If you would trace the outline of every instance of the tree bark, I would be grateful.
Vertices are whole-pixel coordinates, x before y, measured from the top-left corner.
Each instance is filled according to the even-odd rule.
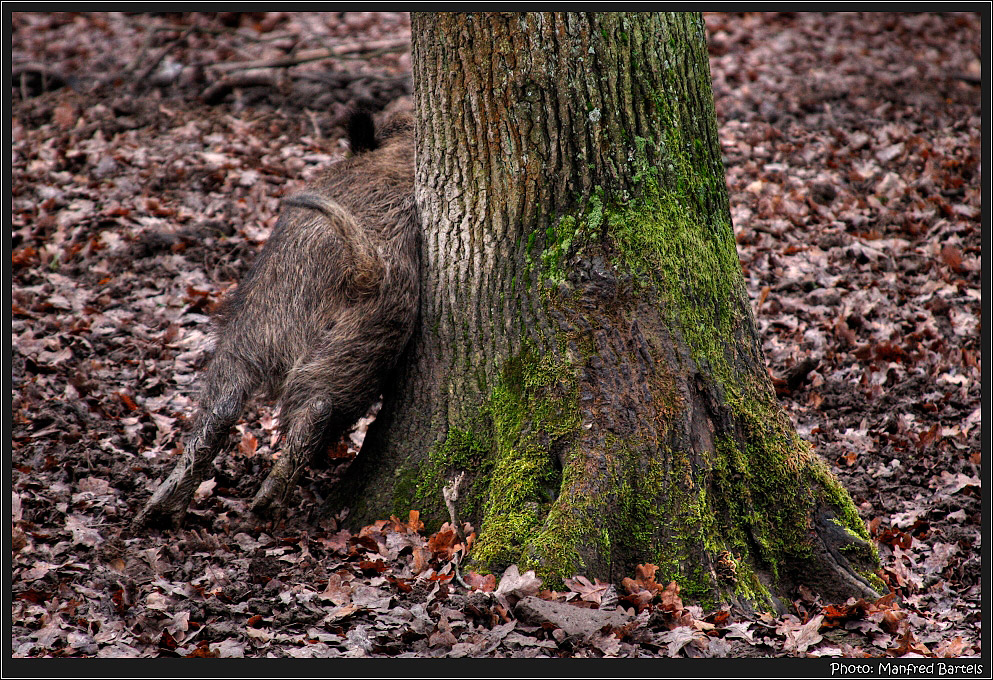
[[[414,13],[412,19],[415,105],[417,110],[416,197],[423,226],[420,326],[362,451],[331,499],[329,507],[351,506],[355,525],[417,508],[429,522],[447,519],[441,488],[459,472],[468,475],[458,513],[480,530],[472,556],[477,568],[500,569],[513,562],[554,580],[579,573],[617,581],[645,561],[659,565],[658,579],[676,579],[691,600],[770,601],[803,583],[830,597],[871,594],[877,557],[849,495],[797,434],[772,390],[735,249],[711,86],[704,22],[698,13]]]

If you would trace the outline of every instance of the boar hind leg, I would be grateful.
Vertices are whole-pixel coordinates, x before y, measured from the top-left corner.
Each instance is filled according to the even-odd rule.
[[[352,411],[345,411],[355,390],[350,386],[359,385],[367,376],[363,375],[356,353],[342,353],[342,347],[351,346],[340,329],[332,329],[325,338],[312,349],[308,357],[294,366],[287,374],[278,405],[284,436],[280,455],[252,501],[252,511],[267,518],[282,515],[287,497],[296,485],[303,471],[319,449],[341,433],[354,419],[345,422]]]
[[[179,462],[132,522],[137,527],[149,525],[176,526],[181,522],[196,489],[206,477],[214,460],[226,442],[230,428],[236,423],[243,409],[244,402],[255,387],[255,382],[239,362],[227,361],[219,352],[207,372],[200,406],[194,419],[194,426]]]
[[[295,486],[304,469],[310,462],[315,452],[325,440],[325,435],[329,430],[331,415],[331,406],[329,400],[317,397],[305,405],[289,411],[285,405],[281,408],[281,417],[286,419],[287,428],[281,452],[272,469],[255,496],[251,507],[253,512],[264,517],[274,517],[282,514],[287,497]]]

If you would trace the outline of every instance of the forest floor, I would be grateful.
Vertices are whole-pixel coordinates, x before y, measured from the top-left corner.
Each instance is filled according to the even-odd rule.
[[[974,14],[708,14],[713,79],[739,253],[777,390],[800,430],[851,491],[879,547],[890,595],[876,602],[823,602],[815,593],[799,592],[787,615],[703,609],[680,600],[677,586],[655,583],[651,565],[617,585],[573,579],[558,593],[513,567],[499,580],[465,572],[471,591],[454,578],[454,562],[464,551],[450,527],[426,536],[415,516],[380,521],[353,536],[332,520],[309,519],[333,470],[308,472],[285,522],[257,522],[245,507],[277,449],[275,416],[266,404],[253,405],[211,479],[200,487],[184,529],[131,535],[126,526],[173,464],[208,343],[208,313],[244,273],[275,222],[280,198],[344,153],[340,114],[352,103],[379,109],[409,92],[409,21],[404,14],[16,14],[12,21],[12,652],[15,657],[273,656],[710,657],[744,656],[953,657],[981,654],[981,16]],[[344,444],[330,454],[348,461]]]

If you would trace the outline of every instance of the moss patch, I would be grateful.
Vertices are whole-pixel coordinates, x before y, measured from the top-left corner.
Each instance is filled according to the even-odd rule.
[[[496,570],[520,559],[522,548],[542,526],[561,485],[561,469],[552,452],[566,445],[579,421],[574,368],[566,358],[549,354],[541,355],[529,347],[520,355],[507,362],[498,385],[493,389],[485,410],[491,420],[494,436],[493,467],[483,511],[483,526],[473,556],[473,561]]]
[[[727,204],[723,180],[701,165],[702,150],[684,143],[672,126],[661,143],[670,158],[666,174],[642,163],[651,142],[636,137],[634,161],[641,190],[638,196],[621,202],[596,191],[578,218],[564,216],[548,234],[542,263],[552,279],[561,278],[564,256],[599,247],[592,241],[606,235],[616,271],[631,273],[632,297],[658,295],[662,314],[689,347],[695,370],[723,397],[730,410],[714,451],[698,470],[676,451],[672,453],[673,469],[632,469],[616,476],[612,499],[620,504],[623,539],[589,521],[603,498],[571,499],[554,507],[542,531],[529,542],[529,554],[549,571],[563,573],[582,564],[576,543],[595,544],[608,553],[618,551],[611,544],[622,539],[631,554],[640,554],[660,565],[659,577],[678,580],[689,599],[704,600],[723,590],[756,603],[768,603],[770,594],[754,570],[758,567],[779,581],[815,555],[809,518],[817,506],[831,506],[843,525],[861,539],[869,536],[852,500],[823,463],[796,434],[764,376],[754,376],[740,366],[762,361],[747,330],[749,307],[729,217],[709,206]],[[726,550],[736,557],[737,576],[733,583],[720,585],[706,562]],[[634,460],[653,442],[614,442],[611,449],[628,448]],[[870,541],[864,560],[877,565],[879,560]],[[673,396],[655,384],[653,391],[663,401]],[[668,181],[666,189],[658,184],[663,173]],[[531,529],[538,525],[529,517],[526,526]]]
[[[544,490],[555,485],[558,473],[548,454],[551,441],[566,437],[577,426],[575,398],[553,405],[548,388],[574,372],[554,362],[543,364],[530,354],[512,365],[490,399],[497,450],[477,561],[496,566],[516,561],[526,568],[536,568],[550,584],[585,569],[584,550],[623,559],[626,554],[659,565],[659,580],[677,580],[686,598],[708,604],[730,595],[763,606],[773,600],[758,571],[781,582],[815,556],[809,519],[817,506],[831,506],[842,524],[861,539],[869,536],[852,500],[823,463],[796,434],[764,376],[753,376],[740,365],[762,359],[739,353],[755,351],[745,327],[749,310],[729,219],[703,210],[723,188],[714,177],[690,173],[688,156],[678,160],[687,178],[674,189],[659,188],[657,174],[645,169],[642,195],[621,203],[597,193],[579,217],[566,216],[545,234],[541,278],[561,280],[566,257],[603,246],[598,241],[605,234],[617,272],[630,272],[631,299],[655,295],[672,331],[687,343],[695,371],[714,388],[728,407],[726,421],[720,424],[715,449],[693,464],[682,452],[658,452],[655,462],[644,460],[646,451],[659,443],[615,438],[606,447],[623,462],[611,471],[610,490],[597,496],[574,493],[554,503]],[[725,550],[734,558],[736,577],[722,582],[711,566]],[[661,383],[651,386],[659,411],[674,410],[672,390]],[[564,495],[585,472],[567,462],[561,485]],[[879,563],[871,543],[859,560]],[[604,508],[617,516],[595,521]]]
[[[463,493],[463,499],[460,503],[460,513],[466,517],[478,516],[481,494],[484,489],[485,480],[492,466],[489,454],[489,440],[482,435],[486,428],[478,427],[473,430],[450,429],[445,440],[431,450],[426,458],[418,465],[411,465],[400,468],[397,473],[398,479],[394,486],[393,503],[393,515],[404,516],[412,509],[420,510],[427,531],[434,531],[448,518],[441,490],[461,470],[471,470],[475,472],[470,489]]]

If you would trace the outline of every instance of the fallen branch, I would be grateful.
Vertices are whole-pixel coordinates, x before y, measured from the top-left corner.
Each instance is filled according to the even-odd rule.
[[[364,72],[334,71],[332,72],[298,72],[291,75],[294,80],[301,80],[320,83],[334,87],[345,87],[350,83],[357,80],[380,83],[387,85],[393,85],[410,80],[410,74],[396,75],[391,75],[373,72]]]
[[[209,104],[218,103],[234,89],[241,87],[277,87],[280,83],[280,72],[270,69],[248,71],[224,75],[206,87],[201,94],[202,101]],[[345,88],[355,81],[362,81],[367,85],[379,85],[389,88],[409,80],[409,75],[395,76],[376,73],[358,73],[337,71],[322,73],[305,73],[301,72],[288,74],[291,82],[302,81],[321,83],[331,89]]]
[[[971,85],[982,85],[982,77],[971,74],[965,73],[957,73],[953,75],[954,78],[965,82]]]
[[[276,87],[276,77],[270,72],[257,72],[231,75],[224,77],[206,88],[201,95],[201,99],[208,104],[214,104],[220,101],[236,87]]]
[[[290,56],[268,59],[237,62],[219,62],[209,65],[223,72],[267,68],[286,67],[308,62],[338,57],[348,54],[366,52],[379,51],[383,52],[408,48],[411,42],[408,37],[403,38],[343,44],[327,49],[320,49],[304,50]]]
[[[199,34],[212,35],[228,35],[252,42],[261,43],[277,42],[283,40],[297,40],[300,35],[290,32],[286,32],[264,36],[258,36],[246,29],[238,28],[216,28],[200,26],[191,26],[187,29]],[[174,26],[159,26],[151,29],[152,33],[167,32],[174,32],[180,29]]]

